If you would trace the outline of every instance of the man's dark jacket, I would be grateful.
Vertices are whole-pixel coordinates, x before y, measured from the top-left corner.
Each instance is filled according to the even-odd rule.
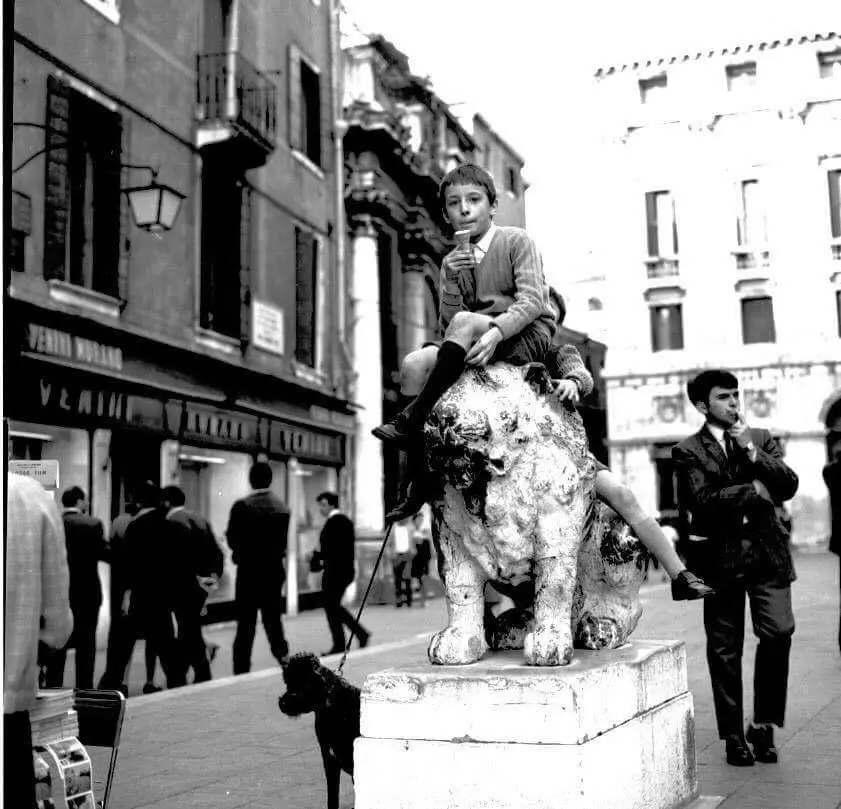
[[[831,515],[831,529],[829,550],[841,556],[841,460],[836,460],[826,465],[823,470],[823,476],[829,492]]]
[[[183,583],[178,565],[174,564],[177,558],[173,548],[173,531],[163,508],[149,508],[140,511],[126,527],[124,541],[128,586],[132,593],[132,611],[141,611],[150,605],[167,608]]]
[[[226,536],[232,555],[233,562],[238,565],[237,581],[242,581],[243,576],[263,580],[283,580],[285,576],[285,559],[290,516],[289,510],[280,498],[269,490],[258,490],[234,503],[231,510]]]
[[[354,581],[355,571],[355,532],[352,520],[344,514],[336,513],[329,517],[323,525],[320,537],[320,550],[323,567],[322,586],[323,591],[342,592]]]
[[[109,559],[109,546],[105,539],[102,521],[74,510],[63,512],[63,520],[66,540],[67,558],[70,579],[69,588],[69,601],[74,615],[80,612],[98,610],[102,602],[102,592],[98,569],[98,561]]]
[[[196,576],[206,577],[214,574],[221,577],[223,569],[223,555],[209,522],[201,515],[183,507],[169,511],[167,518],[173,529],[173,541],[178,549],[177,554],[177,563],[181,568],[185,577],[185,587],[203,600],[206,593],[198,584]]]
[[[783,524],[779,510],[783,502],[793,497],[798,487],[798,477],[784,462],[778,445],[767,430],[750,428],[749,434],[757,450],[756,460],[751,463],[746,450],[733,443],[733,458],[728,460],[720,444],[706,426],[673,448],[672,455],[678,470],[681,508],[688,511],[689,533],[710,539],[705,543],[691,543],[692,550],[701,552],[705,558],[698,558],[698,573],[713,579],[738,572],[744,557],[743,539],[751,540],[751,550],[763,570],[786,581],[793,581],[795,577],[789,545],[789,533]],[[752,483],[757,479],[766,486],[773,502],[759,494]]]

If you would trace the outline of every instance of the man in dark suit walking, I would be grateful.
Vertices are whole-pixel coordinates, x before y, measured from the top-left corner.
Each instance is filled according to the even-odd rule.
[[[91,689],[93,685],[96,650],[96,630],[102,599],[102,590],[97,563],[109,559],[109,548],[104,536],[104,529],[101,521],[87,514],[88,503],[85,493],[79,486],[73,486],[62,494],[63,518],[69,574],[69,599],[73,620],[73,631],[68,645],[53,654],[47,663],[45,682],[47,687],[54,688],[62,687],[68,646],[75,648],[76,688]]]
[[[352,520],[338,510],[338,496],[330,491],[318,495],[317,502],[322,516],[326,518],[320,537],[320,550],[315,558],[314,568],[322,570],[322,594],[323,604],[332,639],[332,648],[324,654],[342,653],[346,647],[344,625],[357,638],[361,647],[366,647],[370,638],[370,633],[362,627],[341,603],[345,591],[355,578],[355,532]]]
[[[780,448],[767,430],[748,428],[739,410],[738,379],[728,371],[710,370],[699,373],[688,385],[689,399],[707,420],[701,430],[672,449],[680,480],[680,507],[688,511],[689,539],[688,564],[717,591],[704,601],[704,622],[707,639],[707,656],[720,738],[725,739],[727,763],[736,766],[752,766],[755,759],[770,764],[778,760],[772,725],[784,726],[791,639],[794,629],[790,584],[795,578],[789,543],[789,534],[780,517],[782,502],[793,497],[799,484],[796,474],[783,462]],[[742,659],[746,595],[749,600],[754,632],[759,640],[755,659],[753,720],[745,735],[743,713]]]
[[[178,640],[187,666],[193,668],[195,683],[207,681],[212,678],[209,658],[201,627],[201,613],[210,587],[221,578],[223,567],[223,556],[209,522],[202,516],[185,507],[186,498],[181,487],[170,485],[161,490],[164,507],[168,509],[167,518],[174,530],[172,535],[173,549],[172,559],[179,572],[179,585],[174,594],[174,610],[178,632]]]
[[[283,591],[285,580],[285,558],[290,517],[289,510],[279,497],[270,491],[273,476],[271,468],[266,462],[256,462],[251,469],[248,477],[253,490],[251,494],[235,502],[231,510],[226,534],[233,561],[237,566],[235,597],[237,616],[237,628],[233,646],[233,674],[247,673],[250,669],[257,615],[259,611],[272,654],[280,664],[288,657],[288,648],[281,619]]]

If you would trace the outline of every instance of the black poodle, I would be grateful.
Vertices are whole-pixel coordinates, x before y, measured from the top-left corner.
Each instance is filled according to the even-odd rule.
[[[283,667],[283,676],[288,691],[278,699],[279,710],[288,716],[295,717],[311,712],[315,713],[315,732],[320,747],[327,781],[328,809],[339,809],[339,786],[341,769],[353,776],[353,743],[360,733],[360,690],[320,663],[318,657],[311,653],[299,653],[290,657]]]

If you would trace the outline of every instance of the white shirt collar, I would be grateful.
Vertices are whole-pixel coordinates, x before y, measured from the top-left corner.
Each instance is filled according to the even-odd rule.
[[[338,508],[334,508],[328,513],[327,518],[328,519],[329,519],[336,515],[341,513],[339,509]]]
[[[725,431],[721,426],[712,424],[708,422],[706,426],[709,431],[726,452],[726,444],[724,435]]]
[[[474,254],[477,252],[476,247],[481,252],[481,256],[476,257],[480,259],[486,255],[489,249],[491,242],[498,227],[492,222],[491,223],[489,229],[485,234],[478,242],[474,244]]]
[[[171,514],[184,510],[186,507],[183,505],[179,505],[181,506],[172,507],[168,513]]]

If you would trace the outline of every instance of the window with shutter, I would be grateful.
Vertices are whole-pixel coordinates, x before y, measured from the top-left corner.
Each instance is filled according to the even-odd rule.
[[[746,298],[741,301],[741,307],[743,342],[747,344],[762,343],[776,343],[772,297],[756,297],[754,298]]]
[[[302,150],[313,164],[319,166],[321,165],[321,120],[322,112],[321,105],[320,78],[318,72],[302,60],[300,69],[301,75],[301,109],[302,131],[301,136]]]
[[[241,176],[219,161],[205,160],[202,171],[201,273],[200,314],[199,322],[202,327],[239,340],[243,339],[243,309],[247,302],[250,307],[250,216],[249,188]]]
[[[316,360],[316,336],[317,332],[316,313],[318,258],[318,242],[313,233],[296,226],[295,230],[296,258],[296,324],[295,359],[302,364],[314,368]]]
[[[761,195],[759,182],[755,180],[747,180],[740,183],[739,208],[739,215],[737,225],[737,237],[739,246],[761,246],[767,244],[767,222]]]
[[[646,208],[647,246],[649,256],[662,258],[678,256],[678,238],[675,205],[672,195],[669,191],[658,191],[656,192],[647,192],[645,196]]]
[[[300,89],[301,83],[301,55],[299,49],[293,45],[289,46],[289,66],[288,73],[289,77],[288,96],[289,142],[290,148],[300,151],[302,147],[301,130],[301,120],[302,116],[301,103],[301,93]]]
[[[48,150],[46,172],[44,273],[46,278],[62,280],[117,298],[120,294],[120,240],[122,207],[121,190],[121,163],[123,128],[121,116],[56,77],[49,77],[48,85],[46,146]]]

